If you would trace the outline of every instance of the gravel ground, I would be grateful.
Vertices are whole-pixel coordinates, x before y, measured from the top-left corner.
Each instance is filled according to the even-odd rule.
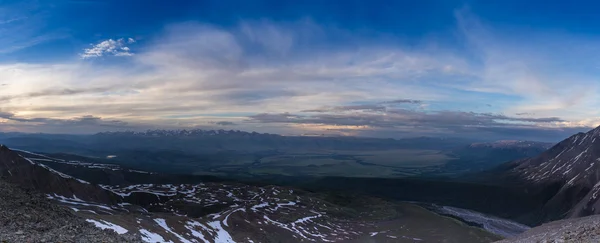
[[[567,219],[548,223],[534,228],[516,237],[497,242],[499,243],[556,243],[560,242],[577,243],[583,243],[600,242],[600,215],[596,215],[587,217],[572,219]]]
[[[14,185],[0,180],[0,242],[63,242],[141,242],[139,236],[129,235],[130,234],[119,235],[112,231],[97,228],[83,219],[76,216],[68,209],[53,203],[37,192],[22,189]]]

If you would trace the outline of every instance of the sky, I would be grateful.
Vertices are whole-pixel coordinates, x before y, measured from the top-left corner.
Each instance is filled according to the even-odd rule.
[[[592,1],[478,1],[428,0],[412,1],[348,0],[312,1],[222,0],[208,1],[102,0],[12,1],[0,0],[0,132],[91,133],[106,131],[161,129],[221,129],[266,132],[288,135],[317,134],[398,138],[420,136],[465,137],[492,139],[520,139],[555,141],[600,125],[600,16],[595,11],[600,4]]]

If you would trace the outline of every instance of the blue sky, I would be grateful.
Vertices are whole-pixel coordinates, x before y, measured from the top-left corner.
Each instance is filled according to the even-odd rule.
[[[72,0],[68,1],[0,1],[0,131],[67,133],[90,133],[109,130],[216,128],[292,134],[310,133],[386,137],[433,136],[485,137],[491,139],[518,139],[555,140],[600,125],[598,79],[600,72],[600,16],[594,12],[598,4],[593,2],[535,1],[190,1],[118,1]]]

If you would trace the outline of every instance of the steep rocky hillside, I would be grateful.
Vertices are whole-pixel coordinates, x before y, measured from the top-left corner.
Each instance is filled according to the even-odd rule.
[[[549,190],[548,199],[541,209],[536,214],[544,221],[585,216],[600,213],[600,203],[600,127],[585,133],[578,133],[562,141],[537,157],[513,162],[506,167],[510,168],[510,173],[527,182],[531,188],[545,188]]]

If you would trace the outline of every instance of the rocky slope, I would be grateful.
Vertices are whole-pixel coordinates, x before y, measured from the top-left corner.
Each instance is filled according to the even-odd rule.
[[[557,219],[578,217],[600,213],[600,158],[600,127],[585,133],[578,133],[562,141],[538,156],[528,159],[513,162],[507,166],[511,174],[527,182],[531,188],[544,189],[549,192],[548,199],[540,210],[536,214],[543,222]]]
[[[140,242],[139,237],[132,235],[120,235],[112,231],[99,229],[92,224],[77,216],[70,210],[57,205],[44,197],[43,194],[29,190],[25,190],[15,185],[0,180],[0,242],[110,242]]]
[[[530,243],[553,242],[587,243],[594,242],[600,242],[600,215],[594,215],[585,217],[573,219],[568,219],[551,222],[534,228],[518,236],[497,242],[498,243]]]
[[[0,176],[6,181],[20,186],[25,188],[34,189],[44,193],[50,193],[70,197],[76,196],[84,200],[112,204],[120,202],[121,198],[114,194],[84,180],[78,179],[55,170],[41,163],[36,162],[31,159],[23,157],[7,148],[6,146],[0,145]]]
[[[443,217],[412,204],[391,202],[371,197],[315,193],[275,186],[254,186],[242,184],[218,182],[206,182],[186,184],[161,184],[150,181],[144,184],[127,183],[126,177],[117,174],[124,169],[113,166],[51,158],[45,155],[22,151],[18,154],[5,147],[0,147],[0,173],[2,179],[45,194],[47,199],[38,197],[31,202],[54,200],[62,211],[41,211],[50,219],[54,217],[71,221],[75,214],[80,218],[72,221],[74,225],[64,224],[66,228],[53,229],[50,234],[40,233],[41,229],[15,224],[11,231],[0,235],[10,242],[17,241],[23,235],[32,241],[41,241],[55,233],[61,234],[66,242],[88,242],[86,238],[76,238],[80,231],[87,234],[83,224],[113,231],[123,237],[112,239],[97,235],[97,240],[109,242],[121,242],[141,240],[148,242],[355,242],[435,242],[443,239],[447,242],[490,242],[501,237],[449,218]],[[50,164],[83,168],[90,171],[111,171],[110,177],[119,177],[119,180],[101,179],[107,182],[119,181],[117,184],[93,184],[86,177],[76,178],[48,166]],[[13,204],[28,204],[29,199],[16,200],[7,196],[8,205],[0,204],[0,211],[11,210]],[[162,178],[156,174],[145,178]],[[99,173],[89,173],[96,178]]]

